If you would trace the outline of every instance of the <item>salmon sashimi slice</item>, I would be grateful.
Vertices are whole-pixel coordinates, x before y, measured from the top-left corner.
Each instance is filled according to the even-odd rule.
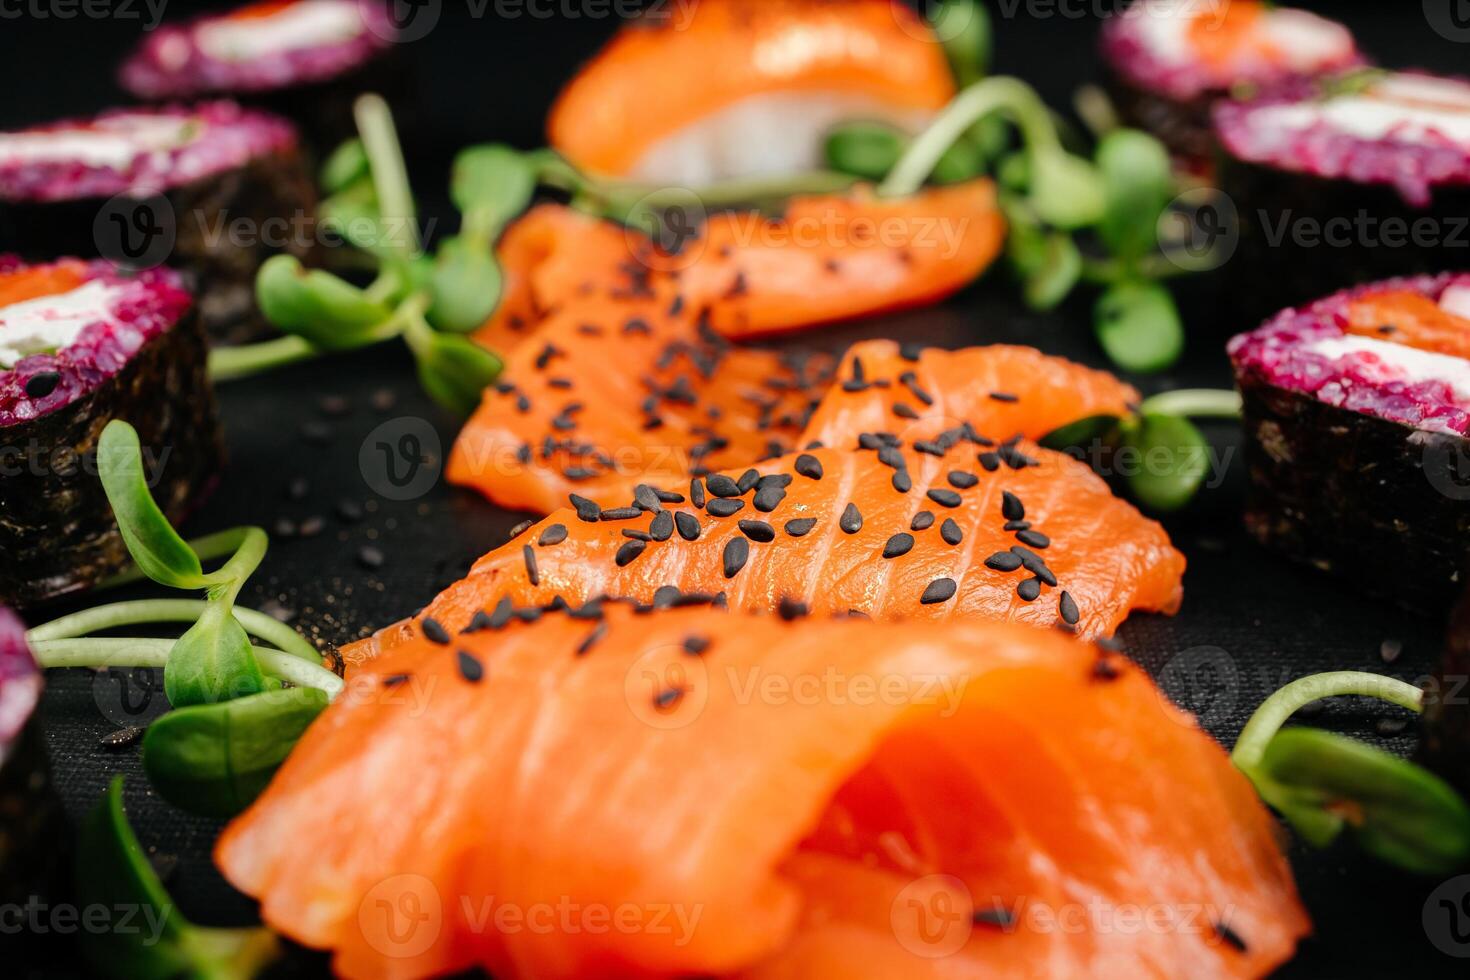
[[[1058,633],[983,622],[890,624],[738,615],[697,608],[642,612],[613,603],[577,610],[529,608],[464,634],[416,639],[365,669],[307,733],[261,798],[222,833],[214,857],[230,883],[259,900],[265,921],[297,942],[334,952],[334,969],[347,978],[414,978],[481,967],[496,977],[1203,977],[1260,977],[1287,958],[1309,927],[1267,812],[1222,750],[1128,661]]]
[[[536,336],[516,346],[507,358],[503,382],[487,391],[481,406],[461,431],[448,461],[448,480],[476,488],[500,506],[546,513],[564,507],[571,492],[612,507],[629,502],[638,483],[683,484],[691,473],[703,474],[780,455],[795,447],[814,406],[829,386],[835,363],[830,355],[734,348],[687,306],[674,309],[649,301],[599,302],[573,304],[550,318]]]
[[[604,595],[663,605],[689,595],[715,597],[734,610],[769,611],[795,600],[818,614],[860,613],[879,620],[993,619],[1043,627],[1064,624],[1086,635],[1110,634],[1134,609],[1174,612],[1180,604],[1185,561],[1161,527],[1115,496],[1089,468],[1070,457],[1022,443],[994,444],[963,429],[903,447],[895,437],[865,436],[866,449],[826,449],[796,454],[696,481],[667,507],[644,490],[637,502],[609,511],[580,498],[478,561],[467,577],[434,599],[427,614],[457,628],[500,604],[541,605],[559,598],[576,605]],[[348,664],[356,664],[419,633],[419,623],[407,620],[343,650]]]
[[[677,250],[658,248],[643,232],[555,205],[536,206],[507,230],[496,250],[505,275],[504,297],[496,313],[474,334],[478,343],[502,354],[534,334],[551,314],[575,302],[645,300],[707,311],[713,328],[733,339],[781,333],[938,301],[964,287],[991,265],[1003,242],[1006,228],[990,181],[976,180],[890,200],[878,198],[865,186],[842,194],[795,197],[779,217],[751,211],[724,211],[689,218],[692,228]]]
[[[551,144],[579,166],[595,173],[655,183],[695,186],[729,178],[800,173],[820,168],[825,131],[847,118],[881,119],[911,130],[923,125],[954,96],[955,86],[943,52],[926,24],[910,10],[889,0],[684,0],[657,6],[644,19],[624,29],[565,87],[553,107],[547,124]]]
[[[854,445],[860,434],[893,430],[909,440],[923,438],[964,422],[984,433],[1018,434],[1034,440],[1081,419],[1103,415],[1124,416],[1134,413],[1140,393],[1106,372],[1093,370],[1025,347],[999,345],[948,351],[876,340],[856,344],[846,353],[839,383],[832,386],[812,417],[801,444],[814,441],[838,448]]]
[[[1402,345],[1420,350],[1462,358],[1470,358],[1470,320],[1446,308],[1432,298],[1415,291],[1406,289],[1368,293],[1352,301],[1348,309],[1344,328],[1346,333]]]

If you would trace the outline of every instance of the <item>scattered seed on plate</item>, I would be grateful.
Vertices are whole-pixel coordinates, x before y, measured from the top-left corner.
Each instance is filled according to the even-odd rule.
[[[775,530],[771,525],[763,521],[748,519],[738,521],[738,526],[742,533],[753,541],[761,543],[768,543],[775,540]]]
[[[601,507],[593,501],[572,492],[569,496],[569,500],[576,512],[579,519],[588,523],[597,523],[601,517]]]
[[[631,540],[624,543],[615,554],[615,562],[618,568],[625,567],[638,558],[647,547],[646,542],[635,540]]]
[[[755,509],[763,513],[769,513],[775,510],[785,498],[786,490],[776,486],[770,486],[758,490],[754,497],[752,502]]]
[[[1051,542],[1049,538],[1040,532],[1030,529],[1026,529],[1016,533],[1017,540],[1033,548],[1044,549],[1048,548]]]
[[[711,642],[708,637],[699,635],[689,635],[683,641],[682,646],[685,653],[694,656],[699,656],[708,650]]]
[[[1004,572],[1011,572],[1021,569],[1022,563],[1020,557],[1011,552],[998,552],[986,559],[985,565],[994,570]]]
[[[960,544],[963,539],[963,532],[957,523],[953,519],[947,518],[942,524],[940,530],[941,537],[944,542],[952,546]]]
[[[568,530],[564,524],[557,523],[546,527],[538,540],[538,544],[543,547],[552,546],[564,542],[568,536]]]
[[[861,530],[863,523],[863,518],[855,503],[849,502],[840,517],[839,524],[840,529],[848,534],[854,534]]]
[[[1024,519],[1026,511],[1023,502],[1016,495],[1009,491],[1003,491],[1002,502],[1002,516],[1008,521],[1020,521]]]
[[[1041,589],[1041,581],[1036,578],[1032,578],[1022,581],[1017,587],[1017,594],[1023,601],[1030,602],[1034,601],[1039,598]]]
[[[778,603],[778,614],[783,621],[790,622],[803,618],[809,614],[808,605],[790,597],[783,596]]]
[[[600,516],[600,520],[606,522],[612,522],[632,520],[641,516],[643,512],[641,508],[635,507],[622,507],[602,510]]]
[[[662,510],[662,502],[657,492],[647,484],[640,484],[635,487],[634,493],[635,503],[644,510],[657,512]]]
[[[675,529],[674,518],[672,512],[660,510],[654,517],[650,523],[648,532],[652,540],[660,542],[669,540]]]
[[[738,482],[725,474],[717,473],[707,477],[705,482],[708,492],[718,498],[733,498],[741,496],[742,492]]]
[[[715,517],[729,517],[743,509],[746,501],[736,498],[717,498],[709,501],[706,506],[706,512]]]
[[[963,471],[952,471],[947,475],[947,479],[951,486],[961,490],[972,488],[978,484],[979,478],[974,474]]]
[[[1063,621],[1070,626],[1076,626],[1080,619],[1080,611],[1074,599],[1069,592],[1064,590],[1059,595],[1059,613]]]
[[[883,553],[884,559],[890,559],[902,556],[911,551],[915,543],[913,536],[907,533],[899,533],[894,535],[886,542]]]
[[[606,635],[608,628],[608,623],[604,620],[598,622],[576,648],[576,656],[580,657],[584,656]]]
[[[742,495],[749,492],[756,485],[760,478],[759,472],[753,468],[746,470],[741,476],[737,483],[739,491]]]
[[[539,586],[539,571],[534,550],[530,545],[525,545],[522,550],[523,552],[523,557],[528,579],[533,586]]]
[[[729,539],[723,551],[723,573],[727,579],[732,578],[742,570],[749,558],[749,543],[743,536]]]
[[[815,518],[800,518],[787,521],[784,527],[785,532],[790,536],[799,538],[804,536],[812,530],[817,522]]]
[[[112,750],[117,750],[131,746],[140,740],[144,733],[144,728],[134,726],[118,729],[102,736],[98,743],[101,748]]]
[[[962,498],[955,491],[942,488],[935,488],[928,491],[927,495],[930,500],[942,506],[949,508],[957,508],[962,504]]]
[[[699,520],[691,514],[680,510],[674,514],[675,525],[680,537],[687,541],[695,541],[700,537],[701,529]]]
[[[921,603],[926,605],[946,602],[956,594],[958,584],[951,578],[940,578],[933,581],[925,590],[921,598]]]
[[[1001,462],[998,452],[988,451],[977,454],[977,460],[987,472],[995,472],[1000,468]]]
[[[911,521],[910,530],[915,531],[919,531],[926,530],[934,524],[935,520],[935,516],[932,512],[926,511],[919,511]]]
[[[697,508],[703,508],[706,503],[706,493],[704,484],[697,476],[691,480],[690,492],[690,502]]]
[[[807,454],[802,454],[797,457],[794,464],[794,468],[797,473],[812,480],[821,480],[824,474],[821,462],[814,456]]]

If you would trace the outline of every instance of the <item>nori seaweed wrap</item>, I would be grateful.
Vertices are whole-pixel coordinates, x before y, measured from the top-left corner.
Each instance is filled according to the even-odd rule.
[[[139,269],[166,263],[188,274],[206,333],[215,341],[244,342],[271,332],[254,303],[254,279],[259,266],[271,255],[283,250],[311,262],[316,251],[315,188],[302,160],[294,128],[285,120],[226,101],[188,107],[111,111],[91,119],[67,121],[0,135],[0,250],[41,262],[64,255],[99,256]]]
[[[191,299],[179,274],[165,268],[129,273],[102,261],[65,260],[36,267],[0,258],[0,603],[22,607],[93,585],[127,565],[128,556],[97,474],[95,450],[106,422],[121,417],[137,428],[153,495],[172,520],[181,520],[200,500],[221,467],[223,448],[214,395],[206,372],[207,348]]]
[[[1350,31],[1341,25],[1302,10],[1269,7],[1254,0],[1139,0],[1103,26],[1101,54],[1107,70],[1107,86],[1122,121],[1155,134],[1179,160],[1197,170],[1206,168],[1216,152],[1210,112],[1216,101],[1246,87],[1273,86],[1288,79],[1340,70],[1362,62]]]
[[[1256,331],[1232,339],[1229,350],[1243,397],[1249,487],[1246,526],[1261,543],[1290,557],[1347,577],[1364,590],[1434,616],[1443,616],[1461,588],[1465,557],[1470,548],[1470,299],[1470,273],[1391,280],[1343,292],[1303,308],[1284,311]]]
[[[1247,323],[1349,285],[1396,276],[1430,274],[1445,268],[1470,267],[1470,81],[1413,73],[1364,69],[1348,74],[1296,82],[1251,100],[1217,104],[1214,117],[1223,152],[1219,173],[1220,186],[1239,216],[1240,244],[1227,265],[1235,314]]]
[[[1470,798],[1470,592],[1467,592],[1458,605],[1449,625],[1444,659],[1431,687],[1426,690],[1424,738],[1422,752],[1426,762],[1463,794]],[[1470,555],[1466,566],[1470,569]]]
[[[27,647],[23,625],[11,611],[0,606],[0,907],[25,904],[30,895],[45,896],[57,874],[61,849],[57,843],[63,823],[61,809],[50,778],[46,750],[36,714],[42,688],[42,676]]]
[[[263,0],[224,14],[209,14],[179,25],[166,25],[149,34],[122,65],[119,78],[126,91],[143,101],[185,100],[225,95],[294,119],[319,155],[328,152],[342,141],[356,135],[351,103],[363,92],[374,91],[393,101],[405,88],[405,69],[396,54],[400,32],[389,16],[388,5],[361,0]]]

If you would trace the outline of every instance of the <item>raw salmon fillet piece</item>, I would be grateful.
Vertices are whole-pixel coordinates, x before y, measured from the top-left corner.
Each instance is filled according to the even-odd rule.
[[[535,336],[516,346],[508,357],[502,383],[486,391],[482,404],[457,437],[446,471],[451,482],[476,488],[500,506],[544,513],[563,507],[572,491],[611,506],[631,501],[636,484],[686,481],[690,473],[706,473],[784,454],[796,445],[812,409],[828,388],[835,362],[829,355],[735,348],[688,308],[674,310],[646,300],[617,303],[577,303],[553,315]]]
[[[1134,609],[1173,612],[1180,604],[1185,561],[1161,527],[1121,500],[1086,466],[1067,456],[1022,443],[988,444],[989,440],[958,430],[902,447],[869,436],[870,449],[826,449],[796,454],[694,482],[668,504],[639,493],[656,511],[633,504],[609,511],[586,503],[562,509],[478,561],[467,577],[434,599],[428,614],[457,629],[502,602],[540,606],[558,597],[577,605],[603,595],[665,605],[686,594],[717,596],[733,610],[769,611],[793,600],[820,614],[860,613],[879,620],[993,620],[1039,626],[1068,625],[1085,635],[1109,635]],[[419,624],[408,620],[343,650],[350,665],[416,636]]]
[[[414,978],[480,967],[501,978],[646,977],[1260,977],[1285,960],[1309,928],[1267,812],[1222,750],[1127,661],[1059,633],[984,622],[892,624],[725,614],[704,607],[646,612],[611,603],[575,612],[527,609],[439,644],[418,637],[363,670],[302,740],[263,796],[222,834],[214,856],[229,882],[260,901],[263,919],[293,940],[332,952],[334,969],[348,978]]]

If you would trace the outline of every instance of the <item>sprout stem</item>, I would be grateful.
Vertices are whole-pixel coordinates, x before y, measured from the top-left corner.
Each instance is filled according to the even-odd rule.
[[[254,344],[220,348],[211,351],[208,360],[208,372],[214,382],[226,382],[249,376],[278,367],[306,360],[319,355],[320,351],[313,345],[299,336],[289,335]]]
[[[1337,671],[1300,678],[1277,691],[1260,706],[1242,731],[1231,755],[1232,762],[1241,770],[1250,770],[1260,764],[1267,746],[1289,718],[1306,704],[1328,697],[1355,695],[1375,697],[1419,713],[1423,706],[1423,693],[1418,687],[1390,677],[1365,672]]]
[[[74,638],[42,641],[31,644],[34,657],[41,668],[84,667],[135,667],[164,668],[176,640],[159,638]],[[344,687],[344,681],[331,671],[289,653],[261,647],[252,647],[255,657],[266,672],[295,686],[317,688],[335,699]]]
[[[406,252],[409,257],[417,256],[420,252],[416,215],[406,166],[391,111],[383,98],[372,92],[359,97],[354,105],[354,116],[368,158],[382,218],[387,221],[401,220],[405,222]]]
[[[1242,409],[1242,398],[1238,392],[1231,390],[1193,389],[1178,389],[1153,396],[1145,400],[1140,407],[1140,415],[1171,415],[1184,417],[1233,419],[1240,416]]]
[[[84,637],[103,630],[148,623],[177,622],[194,623],[208,607],[206,601],[190,599],[164,599],[128,601],[92,608],[59,618],[30,630],[26,637],[31,643]],[[267,615],[251,609],[233,608],[233,616],[249,634],[273,644],[281,650],[316,664],[320,663],[320,655],[306,639],[285,624]]]

